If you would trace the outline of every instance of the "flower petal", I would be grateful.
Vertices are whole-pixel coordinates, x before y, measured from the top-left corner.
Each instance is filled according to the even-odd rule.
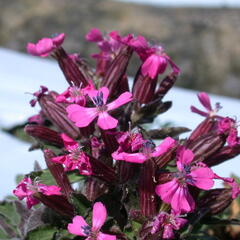
[[[168,137],[164,139],[159,146],[156,147],[155,150],[152,154],[153,157],[157,157],[166,152],[171,148],[174,146],[176,141],[172,138],[170,137]]]
[[[100,231],[97,237],[97,240],[116,240],[116,236],[114,235],[105,234],[101,232]]]
[[[171,203],[171,205],[173,209],[176,213],[179,213],[184,212],[184,213],[192,211],[195,207],[195,203],[187,187],[178,185],[179,186],[172,198]]]
[[[178,151],[177,154],[177,166],[180,171],[182,171],[184,167],[185,166],[189,165],[192,161],[194,157],[194,156],[193,152],[189,149],[185,148],[186,147],[181,146]]]
[[[148,75],[153,79],[157,76],[159,67],[159,57],[157,55],[153,54],[152,55],[148,57],[144,63],[142,64],[141,71],[144,76],[147,76]]]
[[[190,184],[197,187],[201,189],[208,190],[212,188],[214,184],[213,177],[214,179],[214,174],[212,170],[210,168],[206,167],[201,167],[203,168],[198,168],[194,170],[193,169],[189,175],[192,178]]]
[[[106,220],[107,216],[107,214],[106,207],[100,202],[96,202],[93,207],[92,225],[92,231],[99,231],[102,226]]]
[[[191,111],[205,117],[208,117],[209,114],[200,110],[197,108],[193,106],[191,106]]]
[[[98,120],[97,123],[99,127],[105,130],[115,128],[117,126],[118,122],[118,120],[109,115],[107,112],[100,112],[98,116]]]
[[[201,92],[198,94],[198,98],[201,103],[208,111],[212,111],[212,107],[211,104],[210,99],[207,93],[203,92]]]
[[[101,31],[100,30],[96,28],[92,28],[87,34],[85,37],[87,41],[94,42],[98,42],[103,40]]]
[[[97,117],[98,113],[96,109],[97,108],[87,108],[80,106],[76,104],[69,105],[66,109],[68,113],[68,118],[74,122],[75,122],[75,125],[79,127],[85,127],[87,126]]]
[[[172,199],[172,198],[179,187],[179,185],[176,179],[174,177],[174,179],[166,183],[158,185],[157,186],[155,190],[156,194],[159,195],[162,200],[167,203],[171,203]]]
[[[138,163],[142,163],[146,161],[147,159],[147,158],[144,154],[140,153],[131,153],[121,152],[117,153],[119,152],[116,152],[112,153],[112,155],[113,159],[118,160],[123,160],[127,162]]]
[[[82,216],[75,216],[73,219],[73,223],[69,224],[68,225],[68,231],[72,234],[80,236],[87,236],[84,232],[84,227],[89,226],[86,222]]]
[[[132,93],[128,92],[124,92],[124,93],[120,95],[117,99],[112,102],[108,104],[107,105],[108,111],[114,109],[118,108],[118,107],[123,105],[131,101],[132,99]]]

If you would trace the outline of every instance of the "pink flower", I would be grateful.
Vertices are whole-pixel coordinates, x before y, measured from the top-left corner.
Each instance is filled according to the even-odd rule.
[[[174,231],[172,230],[178,230],[182,227],[187,223],[187,220],[183,218],[181,218],[177,215],[172,212],[171,214],[161,211],[160,214],[155,217],[154,220],[151,232],[151,234],[154,234],[162,230],[163,229],[161,238],[162,237],[164,239],[174,239]]]
[[[216,114],[221,108],[220,104],[216,102],[215,109],[212,108],[211,102],[209,97],[207,93],[203,92],[201,92],[198,94],[198,98],[200,102],[206,110],[206,112],[203,111],[193,106],[191,106],[191,111],[205,117],[211,117],[216,116]]]
[[[238,137],[238,133],[236,121],[233,119],[228,117],[224,117],[226,118],[223,118],[218,122],[217,129],[219,133],[222,133],[227,135],[227,142],[229,146],[234,147],[236,145],[240,144],[240,137]]]
[[[90,30],[86,36],[86,40],[92,42],[99,42],[103,40],[102,34],[100,30],[96,28],[94,28]]]
[[[90,91],[94,89],[94,86],[91,84],[90,83],[87,87],[83,88],[78,87],[74,86],[75,87],[70,87],[65,91],[61,94],[59,94],[56,98],[56,102],[73,103],[80,104],[78,105],[85,106],[86,102],[86,96],[88,93]]]
[[[44,38],[38,41],[36,44],[32,43],[28,43],[27,46],[27,50],[31,55],[45,57],[49,55],[52,51],[59,47],[60,47],[64,40],[65,36],[65,34],[63,33],[57,35],[52,38]]]
[[[88,156],[84,153],[78,143],[66,135],[65,134],[61,134],[62,140],[63,138],[64,144],[66,149],[69,153],[65,155],[61,156],[54,157],[50,160],[57,163],[64,164],[65,166],[65,171],[69,171],[74,170],[77,168],[82,175],[91,175],[92,171]]]
[[[127,162],[140,163],[142,163],[149,159],[153,157],[157,157],[163,154],[168,151],[168,150],[174,146],[176,141],[170,137],[168,137],[163,140],[163,141],[159,146],[155,147],[154,143],[150,141],[146,141],[142,143],[142,152],[132,153],[124,152],[120,149],[119,149],[111,155],[116,160],[123,160]]]
[[[149,75],[148,76],[153,79],[159,74],[163,74],[165,71],[169,63],[173,70],[173,71],[175,74],[179,74],[180,70],[179,69],[170,58],[170,57],[166,55],[161,47],[153,47],[152,49],[152,53],[149,54],[149,55],[144,61],[141,68],[142,74],[145,76]]]
[[[106,104],[109,95],[109,91],[107,87],[103,87],[98,91],[92,91],[89,94],[93,102],[96,107],[92,108],[88,108],[80,106],[76,104],[72,104],[65,109],[67,110],[69,119],[76,123],[74,124],[79,127],[85,127],[89,125],[97,116],[99,118],[98,119],[97,123],[99,127],[105,130],[115,128],[119,121],[108,114],[108,111],[115,109],[131,101],[132,99],[132,95],[130,92],[126,92],[122,94],[114,101],[108,104]]]
[[[166,183],[158,185],[156,188],[156,192],[161,198],[165,202],[171,204],[172,209],[177,213],[184,212],[189,212],[195,209],[195,203],[188,189],[188,184],[204,190],[209,190],[214,184],[213,177],[214,179],[214,174],[211,169],[207,167],[204,163],[199,163],[193,166],[191,163],[194,157],[194,155],[191,150],[181,147],[178,153],[177,160],[177,167],[179,171],[176,173],[174,178],[170,181]]]
[[[44,118],[41,110],[39,113],[40,114],[34,115],[28,118],[28,122],[31,123],[37,123],[39,125],[43,125],[44,123]]]
[[[45,185],[38,182],[37,181],[33,183],[30,177],[24,177],[20,183],[18,185],[14,191],[13,189],[13,194],[17,196],[19,200],[24,200],[22,199],[26,198],[26,202],[27,206],[29,209],[33,206],[39,203],[39,199],[38,201],[35,197],[34,199],[34,194],[40,192],[44,194],[45,195],[61,195],[60,188],[54,185],[50,186]]]
[[[218,176],[217,174],[214,174],[215,179],[219,179],[224,181],[225,183],[231,187],[232,191],[232,197],[233,199],[237,198],[240,194],[240,187],[239,185],[234,178],[229,178],[229,177],[227,178]]]
[[[88,225],[82,216],[76,216],[73,218],[73,222],[70,224],[68,224],[68,231],[72,234],[80,236],[87,237],[86,240],[116,240],[116,236],[102,233],[100,230],[106,220],[107,216],[107,212],[105,206],[100,202],[96,202],[93,207],[92,222],[92,227]]]

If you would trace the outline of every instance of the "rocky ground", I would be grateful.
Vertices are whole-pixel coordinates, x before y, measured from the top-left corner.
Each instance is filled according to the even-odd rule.
[[[192,8],[161,8],[123,3],[116,2],[108,0],[43,0],[39,1],[31,0],[0,0],[0,46],[22,51],[25,51],[25,46],[28,41],[35,41],[42,37],[50,35],[56,32],[65,32],[68,36],[64,44],[65,48],[70,52],[80,51],[83,57],[87,57],[89,53],[95,52],[96,48],[84,41],[84,36],[90,28],[97,27],[105,31],[114,30],[118,30],[123,34],[131,32],[144,35],[154,42],[160,42],[166,49],[169,54],[182,69],[182,74],[178,84],[185,87],[236,97],[240,97],[240,9],[236,9],[220,8],[216,9]],[[137,70],[133,68],[129,70],[132,75]]]

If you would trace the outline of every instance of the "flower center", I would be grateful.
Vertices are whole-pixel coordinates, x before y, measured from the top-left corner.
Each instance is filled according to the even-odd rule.
[[[84,234],[88,236],[90,235],[92,231],[91,232],[91,227],[87,225],[81,227]]]

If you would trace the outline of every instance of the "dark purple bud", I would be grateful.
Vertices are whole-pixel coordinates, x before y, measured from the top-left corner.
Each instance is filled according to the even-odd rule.
[[[191,150],[194,154],[195,155],[194,162],[203,161],[213,154],[220,150],[224,145],[226,141],[226,139],[223,135],[214,133],[209,133],[202,136],[201,136],[194,140],[189,143],[187,143],[186,147]]]
[[[62,195],[50,195],[48,196],[38,192],[39,193],[35,193],[33,196],[41,202],[48,207],[52,209],[61,215],[66,216],[70,218],[73,218],[74,216],[74,210],[73,206],[69,203],[66,197]]]
[[[73,58],[68,55],[62,47],[59,47],[55,52],[53,56],[57,59],[59,65],[64,74],[64,75],[70,86],[75,86],[79,87],[81,86],[85,87],[89,84],[87,79],[86,79],[84,75],[80,70],[77,65],[73,60]]]
[[[176,152],[177,146],[176,146],[172,148],[165,153],[154,159],[155,162],[158,167],[158,168],[162,168],[163,167],[168,163],[176,156]]]
[[[120,51],[119,53],[112,62],[103,78],[102,83],[101,85],[106,87],[109,88],[109,92],[112,94],[114,93],[122,79],[126,73],[126,71],[128,64],[133,52],[132,48],[124,46]]]
[[[209,158],[205,159],[204,163],[208,165],[210,167],[214,166],[231,159],[235,157],[240,154],[240,144],[232,147],[230,146],[226,146],[222,148],[217,152],[211,156]]]
[[[137,171],[139,166],[136,166],[136,164],[128,163],[130,162],[121,161],[117,161],[116,166],[119,178],[119,183],[123,184],[124,183],[131,179],[136,173],[136,169]]]
[[[113,168],[107,165],[103,162],[88,155],[92,169],[93,174],[92,175],[98,178],[111,184],[115,182],[116,182],[116,176],[115,172]]]
[[[39,125],[26,125],[24,129],[25,132],[29,135],[37,139],[38,140],[42,141],[47,144],[59,147],[63,147],[64,145],[63,141],[59,133],[47,127]]]
[[[67,113],[65,109],[65,105],[61,103],[56,103],[54,99],[51,96],[45,95],[39,99],[39,103],[42,109],[43,113],[59,130],[60,131],[65,133],[70,137],[74,139],[77,139],[80,135],[80,133],[79,128],[75,126],[73,122],[67,117]]]
[[[156,168],[155,164],[152,159],[149,159],[141,165],[141,170],[139,180],[140,178],[139,186],[140,204],[140,208],[143,215],[147,217],[151,217],[156,215],[157,207],[157,201],[155,191],[156,183],[154,182],[155,178],[155,174]]]
[[[191,134],[188,140],[189,141],[195,140],[196,139],[201,136],[210,132],[215,128],[217,122],[216,122],[214,118],[210,117],[207,117],[206,119],[201,122]]]
[[[199,200],[198,205],[200,209],[206,209],[207,213],[213,214],[217,214],[221,212],[229,206],[233,200],[232,197],[232,193],[231,189],[227,189],[224,188],[220,189],[216,189],[210,190],[207,192],[206,192],[204,196]]]
[[[145,76],[143,76],[141,70],[141,66],[138,71],[134,80],[133,91],[133,98],[137,99],[141,104],[145,104],[150,102],[153,100],[158,76],[155,77],[155,79],[153,79],[147,75]]]
[[[50,150],[45,150],[44,153],[45,161],[49,170],[54,178],[56,182],[61,189],[64,195],[66,195],[68,198],[73,191],[72,187],[62,165],[58,163],[54,163],[50,160],[54,157],[56,157],[56,155]]]
[[[111,130],[111,132],[104,130],[101,129],[101,136],[104,143],[106,147],[106,151],[111,155],[113,152],[117,150],[119,144],[118,143],[114,134],[113,133],[114,130]]]
[[[164,78],[160,83],[159,87],[156,92],[154,98],[155,99],[159,98],[163,98],[173,86],[175,83],[177,79],[177,75],[173,73],[169,75]]]
[[[93,202],[99,197],[107,191],[108,189],[105,183],[102,181],[98,179],[92,177],[88,177],[85,184],[85,192],[84,194],[89,201]]]

